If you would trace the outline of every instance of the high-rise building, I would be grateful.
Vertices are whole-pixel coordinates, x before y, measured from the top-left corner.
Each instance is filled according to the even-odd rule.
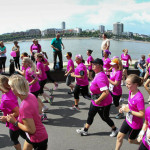
[[[117,22],[118,23],[114,23],[113,26],[113,34],[117,35],[121,35],[124,29],[123,30],[124,26],[123,23]]]
[[[62,28],[60,29],[65,30],[65,22],[62,22],[61,24]]]
[[[99,27],[100,33],[104,33],[105,31],[105,26],[101,25]]]

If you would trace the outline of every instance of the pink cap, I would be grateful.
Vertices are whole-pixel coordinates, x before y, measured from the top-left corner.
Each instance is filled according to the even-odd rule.
[[[83,58],[81,54],[79,54],[75,56],[77,57],[77,58],[81,60],[83,60]]]

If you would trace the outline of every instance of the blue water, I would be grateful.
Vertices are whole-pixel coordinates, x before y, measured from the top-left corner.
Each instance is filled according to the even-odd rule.
[[[72,52],[73,56],[73,60],[76,54],[82,54],[85,60],[87,59],[87,57],[86,53],[87,49],[92,49],[93,51],[93,52],[92,56],[95,58],[101,58],[101,53],[100,49],[102,41],[103,40],[97,39],[63,39],[62,41],[65,47],[65,48],[63,51],[63,57],[64,61],[67,61],[65,56],[64,56],[68,51]],[[146,55],[146,59],[147,58],[149,53],[150,53],[150,43],[141,42],[131,41],[120,41],[110,40],[110,50],[112,54],[111,53],[110,57],[116,56],[120,56],[122,54],[122,50],[126,48],[129,50],[129,53],[132,59],[139,59],[142,54]],[[39,44],[41,44],[42,48],[43,51],[47,52],[49,62],[53,62],[53,52],[51,46],[51,40],[47,39],[46,40],[42,39],[43,40],[39,40]],[[30,47],[32,43],[32,41],[26,41],[22,42],[19,42],[20,49],[21,53],[24,52],[28,52],[30,55]],[[12,58],[10,55],[11,50],[13,46],[13,43],[4,43],[6,47],[7,51],[7,53],[6,54],[7,56],[6,67],[7,65],[8,67],[10,58]]]

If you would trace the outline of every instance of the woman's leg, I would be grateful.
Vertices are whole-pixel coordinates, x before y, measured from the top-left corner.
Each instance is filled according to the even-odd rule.
[[[34,147],[25,140],[23,148],[23,150],[32,150],[33,148]]]
[[[117,136],[116,146],[115,150],[120,150],[121,147],[123,142],[123,137],[124,139],[125,135],[126,134],[119,132]]]

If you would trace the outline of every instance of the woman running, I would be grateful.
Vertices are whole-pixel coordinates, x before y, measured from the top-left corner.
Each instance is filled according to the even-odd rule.
[[[118,130],[114,124],[114,122],[110,119],[109,114],[110,109],[112,101],[112,97],[110,93],[109,92],[109,82],[106,75],[103,70],[103,62],[101,59],[97,58],[92,62],[92,66],[93,70],[94,71],[96,75],[92,82],[91,83],[90,90],[92,94],[91,95],[91,103],[90,108],[88,114],[87,123],[86,123],[84,128],[79,129],[75,130],[82,135],[88,135],[88,130],[91,125],[92,125],[95,115],[98,113],[102,120],[106,122],[111,128],[112,129],[112,133],[109,135],[112,137],[116,136],[118,132]]]
[[[43,55],[39,53],[36,53],[35,56],[35,58],[37,62],[36,66],[37,72],[36,73],[38,76],[38,78],[40,86],[40,95],[41,93],[44,99],[44,100],[41,101],[43,102],[49,102],[51,105],[53,101],[53,97],[48,95],[49,94],[45,93],[43,89],[45,85],[47,82],[47,77],[44,66],[43,61]],[[48,99],[49,100],[46,99],[47,97]]]
[[[113,98],[113,103],[118,110],[118,112],[119,112],[120,106],[119,101],[122,95],[122,89],[121,85],[122,75],[122,64],[120,60],[118,58],[114,58],[111,62],[110,64],[112,67],[113,68],[111,73],[110,74],[110,78],[108,78],[109,82],[110,82],[109,87],[109,89]],[[116,119],[120,119],[124,117],[124,114],[122,113],[118,113],[116,116]]]
[[[76,54],[75,60],[78,66],[76,67],[75,72],[71,73],[71,76],[76,78],[76,84],[74,89],[74,93],[75,105],[74,105],[69,109],[75,110],[79,110],[78,104],[79,102],[79,97],[80,93],[82,94],[84,98],[90,97],[89,96],[89,92],[88,87],[89,83],[87,75],[87,71],[86,67],[83,62],[84,62],[82,55],[78,54],[77,56]]]
[[[9,115],[7,118],[7,121],[16,125],[17,127],[26,132],[27,138],[24,144],[25,145],[31,144],[35,150],[47,150],[48,136],[47,132],[44,126],[41,121],[41,119],[39,115],[38,103],[37,99],[33,94],[29,93],[29,86],[27,81],[23,76],[19,75],[12,75],[9,79],[9,84],[13,92],[21,101],[20,107],[19,110],[19,114],[18,121],[13,115]],[[26,149],[28,150],[28,148]]]
[[[103,53],[104,57],[102,58],[103,62],[103,67],[104,71],[108,77],[110,77],[111,65],[110,66],[111,61],[109,57],[109,55],[112,53],[108,50],[104,50],[103,52],[105,53]]]
[[[144,99],[143,95],[138,88],[139,85],[140,87],[143,83],[143,79],[134,74],[132,74],[128,76],[126,80],[126,85],[129,91],[128,103],[127,105],[123,105],[121,109],[120,107],[120,113],[124,112],[128,113],[126,114],[126,118],[123,123],[117,136],[116,147],[116,149],[114,150],[120,150],[121,147],[123,142],[123,139],[128,132],[128,139],[129,143],[137,144],[138,143],[137,140],[135,140],[139,133],[143,125],[143,119],[145,114],[145,110]]]
[[[1,99],[2,97],[0,104],[0,109],[2,110],[3,114],[3,116],[0,116],[0,121],[5,122],[6,122],[6,127],[10,128],[9,129],[9,132],[10,138],[13,143],[14,146],[16,150],[21,150],[21,145],[19,141],[18,142],[19,134],[22,138],[26,139],[27,138],[25,132],[21,130],[18,127],[14,126],[16,125],[8,122],[7,121],[7,115],[11,115],[15,117],[17,120],[19,113],[19,106],[17,98],[12,91],[9,85],[8,84],[8,77],[1,75],[0,76],[0,91],[2,92],[2,96]]]
[[[70,87],[70,92],[69,90],[68,94],[73,94],[74,85],[72,84],[73,78],[72,76],[71,78],[71,73],[74,72],[74,63],[72,59],[72,53],[71,52],[67,52],[66,57],[68,61],[67,65],[67,69],[65,73],[66,79],[66,85]]]
[[[128,53],[128,49],[124,49],[123,52],[125,53],[121,55],[121,57],[123,68],[123,81],[122,85],[125,85],[125,80],[127,77],[127,72],[129,68],[129,61],[130,59],[130,63],[132,63],[132,61],[131,57]],[[130,65],[131,65],[131,64],[130,64]]]
[[[93,73],[91,60],[92,62],[94,60],[92,56],[91,55],[93,51],[94,50],[87,50],[87,56],[88,56],[87,60],[88,66],[87,64],[88,68],[88,77],[92,82],[93,78],[92,75]]]

